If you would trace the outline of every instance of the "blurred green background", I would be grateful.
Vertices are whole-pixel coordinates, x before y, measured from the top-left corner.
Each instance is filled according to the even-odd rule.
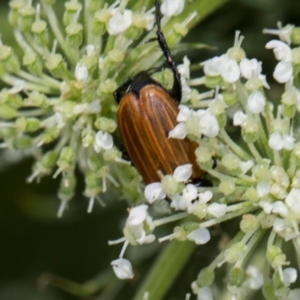
[[[62,219],[57,219],[56,214],[59,204],[57,196],[58,181],[47,177],[39,184],[27,184],[25,180],[31,172],[32,159],[17,161],[17,156],[8,155],[5,151],[1,151],[0,164],[0,300],[39,300],[80,299],[78,297],[49,286],[45,287],[42,283],[43,274],[51,273],[82,283],[92,278],[105,269],[110,269],[110,261],[118,257],[120,246],[108,246],[107,241],[122,236],[121,228],[126,216],[126,204],[116,200],[113,195],[108,195],[105,201],[110,204],[106,209],[96,205],[92,214],[86,214],[87,199],[82,196],[83,186],[82,177],[78,174],[78,186],[76,196]],[[216,51],[198,50],[187,53],[192,61],[201,61],[210,57],[224,53],[233,43],[235,30],[239,29],[246,38],[242,44],[249,58],[255,57],[263,62],[263,73],[267,74],[268,81],[272,83],[271,73],[275,63],[273,55],[263,47],[273,37],[262,35],[263,28],[275,28],[277,21],[299,25],[300,17],[299,0],[235,0],[229,2],[194,28],[186,38],[187,42],[196,41],[217,47]],[[183,299],[200,268],[206,265],[218,253],[215,249],[218,240],[213,239],[209,244],[198,248],[178,280],[165,299]],[[146,272],[153,258],[150,252],[148,257],[136,273],[135,279],[129,283],[115,299],[129,299]],[[3,43],[13,45],[14,41],[7,20],[7,1],[0,1],[0,27]],[[112,299],[109,288],[106,294],[96,293],[86,299]],[[230,235],[234,224],[224,225],[224,231]],[[271,98],[277,99],[276,89],[272,90]],[[184,53],[179,53],[176,59],[181,60]],[[139,251],[137,246],[133,251]],[[122,283],[117,287],[122,289]]]

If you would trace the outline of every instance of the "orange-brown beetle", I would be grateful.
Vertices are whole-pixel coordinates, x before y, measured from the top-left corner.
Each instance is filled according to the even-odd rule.
[[[157,38],[160,46],[173,72],[174,82],[171,91],[168,91],[152,78],[145,72],[140,73],[117,89],[114,93],[114,97],[119,104],[117,115],[118,126],[121,140],[130,159],[143,178],[146,184],[158,181],[160,181],[159,170],[165,175],[170,174],[180,165],[187,164],[192,164],[192,175],[191,180],[199,185],[208,186],[212,185],[209,181],[204,179],[205,172],[201,170],[196,161],[195,150],[198,144],[186,138],[182,140],[176,139],[169,139],[168,134],[177,124],[176,119],[179,111],[178,106],[181,99],[181,81],[180,76],[161,30],[160,21],[159,5],[158,0],[155,0],[156,12]]]

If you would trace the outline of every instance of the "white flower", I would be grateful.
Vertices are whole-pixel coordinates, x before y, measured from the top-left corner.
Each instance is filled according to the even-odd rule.
[[[192,184],[189,184],[183,189],[182,196],[186,201],[191,202],[191,201],[196,199],[198,196],[197,188]]]
[[[261,113],[264,109],[264,107],[266,103],[265,97],[263,95],[260,91],[256,90],[257,91],[252,92],[248,98],[247,105],[247,109],[248,107],[249,111],[255,114]]]
[[[199,288],[197,295],[197,300],[213,300],[213,296],[211,291],[209,287],[203,287]]]
[[[107,30],[110,35],[115,35],[119,33],[123,32],[128,28],[129,28],[132,23],[132,11],[130,10],[125,9],[123,13],[117,12],[112,16],[108,22],[107,26]]]
[[[227,59],[228,59],[226,55],[221,55],[223,56],[217,57],[217,56],[212,58],[208,60],[203,63],[204,67],[204,73],[209,76],[217,76],[221,75],[221,70],[222,66]]]
[[[245,174],[254,166],[254,162],[251,160],[249,160],[245,162],[241,161],[240,163],[240,167],[243,173]]]
[[[300,189],[294,188],[292,188],[285,200],[286,203],[289,208],[295,213],[298,218],[300,218]]]
[[[119,279],[132,279],[134,276],[131,264],[129,261],[123,258],[119,258],[119,259],[112,261],[111,264],[116,275]]]
[[[239,79],[240,75],[240,68],[236,60],[230,58],[230,59],[227,60],[222,67],[221,71],[221,75],[224,80],[230,83],[236,82]]]
[[[225,204],[221,204],[214,202],[216,203],[213,203],[208,206],[208,210],[209,214],[210,214],[216,217],[220,217],[226,214],[227,209],[227,205]]]
[[[75,69],[75,76],[78,81],[85,81],[87,80],[89,75],[88,72],[88,68],[87,70],[86,66],[81,65],[78,63],[77,62]]]
[[[259,204],[259,206],[263,208],[263,209],[266,214],[270,214],[272,210],[273,207],[272,204],[266,201],[260,201]]]
[[[294,27],[293,25],[288,24],[284,27],[282,27],[282,23],[280,22],[277,23],[278,30],[274,29],[265,29],[264,28],[263,33],[267,34],[278,35],[280,39],[288,44],[292,43],[291,42],[291,38],[290,38],[292,31]]]
[[[272,213],[276,213],[283,217],[287,216],[288,211],[287,206],[283,203],[285,202],[279,201],[277,201],[273,203]]]
[[[184,0],[164,0],[161,5],[161,13],[166,16],[169,17],[178,15],[183,11],[184,5]]]
[[[197,112],[200,117],[200,123],[199,121],[200,131],[201,133],[206,136],[212,138],[217,136],[219,132],[219,125],[217,120],[215,116],[212,115],[209,111],[210,110],[198,110],[198,112]]]
[[[264,282],[263,276],[259,270],[256,267],[252,266],[248,266],[246,270],[247,279],[245,281],[244,285],[247,285],[250,289],[255,290],[257,290],[261,288]]]
[[[290,286],[290,284],[295,282],[297,278],[297,270],[294,268],[285,268],[282,273],[283,277],[284,285],[286,286]]]
[[[256,189],[259,196],[262,197],[269,193],[271,189],[271,186],[266,182],[259,182],[257,185]]]
[[[199,202],[205,204],[211,200],[213,196],[213,193],[212,192],[208,190],[209,191],[202,192],[204,193],[199,193],[198,198],[199,196]]]
[[[291,61],[292,59],[292,53],[291,49],[288,45],[281,41],[276,40],[272,40],[267,43],[266,48],[269,49],[273,49],[276,59],[280,61],[275,68],[273,75],[276,80],[280,83],[284,83],[290,80],[293,70]]]
[[[147,209],[148,211],[148,205],[139,205],[141,206],[134,207],[130,209],[128,219],[127,217],[126,225],[131,226],[136,226],[141,224],[145,221],[148,214]]]
[[[100,152],[101,149],[107,150],[112,148],[113,146],[113,140],[112,135],[107,132],[99,131],[98,131],[95,137],[95,139],[94,148],[97,153]]]
[[[283,232],[288,228],[287,224],[286,224],[285,220],[284,220],[280,218],[275,218],[274,222],[273,223],[273,230],[278,233]]]
[[[186,79],[190,79],[190,61],[187,56],[184,56],[183,60],[183,64],[181,64],[177,66],[178,72],[180,73],[181,77]]]
[[[243,58],[240,63],[240,69],[243,76],[244,77],[247,79],[249,79],[254,75],[258,76],[261,72],[262,71],[261,62],[260,62],[256,59],[251,59],[251,60],[247,58]]]
[[[242,124],[245,122],[247,118],[247,115],[242,111],[241,110],[237,111],[234,115],[233,120],[233,124],[236,126],[244,125]]]
[[[148,184],[145,189],[144,194],[145,198],[151,205],[154,201],[163,199],[166,197],[166,193],[163,191],[162,186],[160,182],[153,182],[155,183]]]
[[[198,228],[187,235],[187,239],[191,241],[193,241],[198,245],[206,244],[210,239],[210,234],[208,229],[204,228]]]
[[[183,139],[185,138],[188,132],[187,131],[186,127],[184,123],[178,123],[173,129],[169,131],[168,136],[168,138],[172,138]]]
[[[285,149],[291,151],[294,147],[294,142],[295,140],[293,136],[286,134],[281,134],[278,132],[274,132],[270,135],[269,140],[269,142],[268,143],[271,149],[278,151]]]
[[[184,165],[178,166],[175,170],[173,174],[174,179],[178,182],[185,182],[191,177],[192,173],[192,165],[190,164],[186,164]]]

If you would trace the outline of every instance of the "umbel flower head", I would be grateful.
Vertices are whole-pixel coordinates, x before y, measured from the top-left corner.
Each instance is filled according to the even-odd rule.
[[[85,182],[84,195],[89,198],[88,212],[91,212],[95,199],[102,203],[99,194],[106,192],[108,183],[114,185],[124,198],[136,203],[144,197],[140,186],[141,178],[128,161],[123,160],[116,133],[116,117],[117,104],[113,97],[113,93],[119,85],[140,71],[158,66],[163,63],[162,54],[156,41],[151,41],[155,35],[154,25],[155,21],[153,4],[148,7],[139,4],[134,10],[127,6],[127,0],[117,1],[109,5],[95,0],[82,2],[75,0],[65,1],[63,19],[59,20],[53,9],[54,0],[41,1],[35,6],[29,0],[14,0],[9,3],[9,20],[14,30],[15,37],[23,52],[21,59],[16,55],[14,49],[0,41],[0,79],[9,86],[0,91],[0,136],[1,142],[0,147],[9,151],[18,151],[24,155],[31,155],[37,160],[27,181],[39,180],[44,176],[62,177],[58,195],[62,203],[57,214],[60,218],[74,194],[76,179],[74,172],[78,168],[84,174]],[[165,33],[172,47],[187,33],[188,27],[195,14],[177,18],[177,23]],[[161,6],[162,14],[167,16],[163,19],[166,26],[171,16],[179,15],[184,8],[184,1],[179,0],[172,6],[168,1],[164,1]],[[157,79],[164,80],[166,72],[162,72]]]
[[[9,20],[14,29],[15,38],[23,50],[22,58],[17,57],[12,47],[0,43],[0,78],[8,86],[0,91],[0,146],[8,152],[17,151],[36,159],[29,182],[47,175],[62,177],[58,195],[61,201],[58,213],[60,217],[75,193],[76,182],[75,169],[79,168],[85,179],[85,194],[89,199],[88,212],[92,211],[95,199],[102,203],[99,195],[113,186],[131,204],[121,238],[109,244],[124,243],[119,258],[110,263],[119,279],[132,279],[135,272],[129,260],[123,258],[128,245],[135,246],[178,239],[184,245],[208,243],[211,237],[209,227],[240,216],[240,229],[220,254],[204,269],[200,271],[197,279],[192,283],[192,289],[198,300],[213,299],[219,295],[217,286],[214,281],[216,269],[227,263],[229,267],[226,283],[231,299],[243,299],[261,287],[266,299],[300,299],[299,290],[292,287],[297,278],[298,271],[285,254],[283,244],[292,244],[298,258],[300,254],[300,137],[299,130],[300,96],[299,83],[300,47],[300,29],[290,25],[275,30],[266,29],[264,33],[277,34],[281,40],[271,40],[265,47],[274,52],[277,63],[273,75],[277,83],[285,85],[280,104],[276,108],[265,92],[270,87],[262,71],[262,63],[253,58],[248,58],[242,46],[243,37],[237,31],[233,46],[224,54],[201,63],[205,75],[191,79],[189,59],[185,57],[178,69],[181,75],[183,95],[176,127],[168,133],[169,139],[182,139],[187,136],[199,144],[195,152],[198,164],[215,186],[210,188],[196,187],[190,183],[191,165],[178,166],[172,174],[161,174],[161,180],[144,187],[136,170],[125,160],[115,142],[117,126],[115,119],[117,107],[112,95],[116,88],[134,74],[162,63],[159,59],[162,55],[155,42],[149,42],[154,36],[154,8],[136,5],[132,10],[125,0],[117,1],[109,5],[95,0],[81,2],[74,0],[66,2],[62,23],[58,20],[53,8],[54,0],[43,0],[34,8],[31,1],[13,0],[10,4]],[[164,0],[161,6],[165,36],[171,47],[178,43],[196,14],[190,14],[182,0]],[[267,236],[267,243],[261,255],[263,263],[252,265],[248,260],[263,236]],[[173,233],[157,239],[155,229],[172,221],[174,225]],[[179,252],[172,251],[172,260],[165,260],[161,268],[171,263],[179,273],[183,257],[177,256]],[[232,124],[236,131],[241,133],[238,142],[227,133],[226,124]],[[152,217],[150,205],[169,214],[161,219]],[[168,72],[161,72],[154,77],[164,83],[169,83]],[[209,91],[200,94],[193,86],[205,86]],[[151,287],[143,292],[151,298]],[[171,16],[174,25],[168,27]],[[187,14],[181,15],[183,8]]]

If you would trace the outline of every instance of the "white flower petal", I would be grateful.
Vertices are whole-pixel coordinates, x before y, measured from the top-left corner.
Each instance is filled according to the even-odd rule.
[[[251,160],[249,160],[245,162],[241,161],[240,163],[240,167],[242,171],[244,174],[248,172],[254,165],[254,162]]]
[[[203,287],[199,288],[197,295],[197,300],[213,300],[213,296],[211,291],[209,287]]]
[[[277,60],[286,61],[291,61],[291,56],[292,58],[291,52],[291,48],[285,43],[281,41],[277,40],[271,40],[266,44],[266,48],[269,49],[273,49],[275,56]]]
[[[246,272],[247,276],[251,277],[247,279],[246,280],[247,284],[251,290],[257,290],[261,288],[264,282],[263,276],[261,272],[255,267],[250,265],[250,266],[247,267]]]
[[[186,79],[190,79],[190,61],[187,56],[184,56],[183,60],[183,64],[181,64],[177,66],[178,72],[180,73],[181,77]]]
[[[146,187],[144,191],[144,195],[146,199],[149,203],[153,203],[156,200],[160,200],[165,198],[166,197],[166,193],[163,191],[162,186],[160,182],[153,182],[155,183],[148,184]]]
[[[274,222],[273,223],[273,230],[277,233],[279,233],[285,231],[287,228],[286,222],[283,219],[279,218],[275,218]]]
[[[128,260],[121,258],[111,262],[111,264],[116,275],[119,279],[132,279],[134,276],[131,264]]]
[[[270,214],[272,210],[273,207],[272,204],[266,201],[260,201],[259,204],[259,206],[263,208],[263,209],[266,214]]]
[[[126,225],[132,226],[136,226],[142,224],[145,220],[148,214],[147,209],[148,211],[148,205],[139,205],[139,206],[131,208],[129,214],[128,219],[127,217]]]
[[[187,164],[179,166],[175,169],[175,170],[173,174],[174,179],[178,182],[185,182],[191,177],[192,173],[192,164]]]
[[[193,241],[198,245],[206,244],[210,239],[211,238],[210,235],[209,230],[205,228],[198,228],[187,235],[187,239],[191,241]]]
[[[227,205],[225,204],[221,204],[214,202],[216,203],[213,203],[208,206],[208,210],[209,214],[210,214],[216,217],[220,217],[226,214],[227,209]]]
[[[288,207],[295,213],[298,218],[300,217],[300,189],[292,188],[288,195],[285,199],[285,201]]]
[[[209,76],[219,76],[221,73],[222,66],[230,59],[225,55],[223,55],[219,57],[213,57],[213,58],[208,60],[203,63],[204,65],[204,73]]]
[[[240,76],[240,69],[238,63],[233,59],[229,59],[222,67],[221,71],[221,75],[226,82],[232,83],[238,80]]]
[[[169,17],[178,15],[183,11],[184,5],[184,0],[164,0],[161,5],[161,13],[166,16]]]
[[[292,76],[293,72],[292,63],[288,61],[280,61],[276,66],[274,72],[273,71],[273,76],[276,81],[280,83],[284,83],[290,80]]]
[[[196,199],[198,195],[197,188],[192,184],[188,184],[183,190],[182,195],[182,199],[183,197],[185,201],[190,202],[195,199]]]
[[[240,69],[243,76],[247,79],[249,79],[254,75],[258,76],[261,72],[262,71],[261,62],[257,62],[259,61],[256,59],[251,59],[243,58],[240,63]]]
[[[274,132],[270,135],[269,139],[268,144],[270,148],[277,151],[282,150],[284,146],[284,142],[280,133],[276,132]]]
[[[283,148],[290,151],[293,150],[294,146],[295,138],[292,136],[287,134],[283,134]]]
[[[95,142],[96,146],[100,149],[102,149],[102,148],[106,150],[111,149],[113,146],[113,140],[112,135],[107,132],[98,131],[95,137]]]
[[[288,211],[288,210],[284,202],[280,201],[277,201],[273,203],[273,205],[272,212],[275,213],[279,214],[280,216],[285,217],[287,215]]]
[[[259,196],[262,197],[269,193],[271,189],[271,186],[266,182],[259,182],[257,185],[256,189]]]
[[[179,123],[168,133],[168,138],[172,138],[183,139],[186,137],[187,133],[186,127],[184,123]]]
[[[290,284],[295,282],[297,278],[297,270],[294,268],[285,268],[282,273],[283,273],[283,279],[285,286],[290,286]]]
[[[210,114],[207,110],[205,114],[201,116],[199,124],[199,128],[201,133],[206,136],[212,138],[217,136],[219,132],[219,125],[217,120],[216,117],[211,114]]]
[[[261,113],[264,109],[266,102],[264,95],[259,91],[257,90],[250,94],[250,95],[248,98],[247,105],[247,109],[248,107],[249,111],[255,114]]]
[[[211,200],[213,196],[213,193],[212,192],[208,190],[209,191],[206,191],[201,193],[200,192],[198,196],[199,198],[199,202],[205,204]]]
[[[87,80],[89,75],[88,73],[88,69],[84,66],[83,66],[78,63],[77,64],[75,68],[75,76],[78,81],[85,81]]]
[[[192,112],[189,108],[188,106],[180,104],[178,108],[179,108],[179,112],[177,116],[177,122],[185,122],[192,113]]]
[[[107,30],[110,35],[115,35],[119,33],[123,32],[128,28],[129,28],[132,22],[132,11],[130,10],[125,9],[123,13],[117,12],[112,16],[108,22],[107,26]]]
[[[234,115],[233,119],[233,123],[235,126],[239,126],[243,124],[246,121],[247,117],[247,115],[242,111],[241,110],[237,111]]]

